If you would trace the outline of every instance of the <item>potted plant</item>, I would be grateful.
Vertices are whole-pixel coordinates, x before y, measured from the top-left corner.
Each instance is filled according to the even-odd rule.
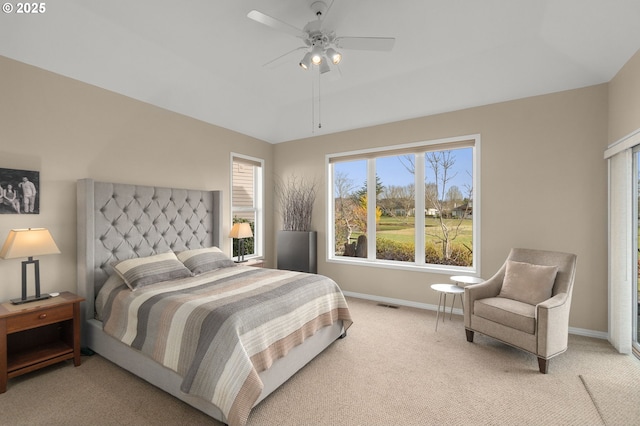
[[[304,272],[317,273],[317,232],[311,230],[312,213],[317,191],[317,185],[315,181],[291,175],[286,181],[280,180],[276,185],[276,195],[279,202],[283,223],[282,230],[278,231],[276,244],[277,252],[277,268]]]

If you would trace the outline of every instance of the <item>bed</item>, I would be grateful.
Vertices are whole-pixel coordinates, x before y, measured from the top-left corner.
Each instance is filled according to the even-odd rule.
[[[78,264],[78,293],[86,299],[83,308],[83,348],[87,348],[216,419],[230,425],[246,424],[250,410],[336,340],[345,335],[351,319],[344,297],[336,284],[328,278],[317,275],[236,265],[214,248],[221,245],[221,192],[110,183],[83,179],[77,182]],[[188,255],[216,252],[216,267],[201,271]],[[164,266],[161,273],[174,275],[155,283],[146,280],[155,274],[147,268],[149,258]],[[237,308],[244,292],[253,307]],[[183,343],[175,345],[168,335],[179,336]],[[192,274],[176,274],[180,267],[186,267]],[[222,304],[221,299],[234,301],[231,305]],[[321,300],[317,305],[311,304],[311,299]],[[269,315],[268,319],[260,319],[259,315]],[[213,309],[204,315],[204,309]]]

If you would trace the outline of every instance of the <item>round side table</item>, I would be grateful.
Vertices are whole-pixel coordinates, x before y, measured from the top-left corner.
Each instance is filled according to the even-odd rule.
[[[445,318],[446,310],[446,298],[447,294],[453,294],[453,299],[450,314],[450,320],[452,317],[452,312],[455,301],[456,295],[459,295],[463,310],[464,310],[462,295],[464,293],[464,289],[456,285],[450,284],[435,284],[431,285],[432,290],[439,292],[439,301],[436,320],[436,331],[437,331],[439,319],[439,315],[442,305],[443,319],[443,323]],[[442,300],[444,295],[444,301]]]
[[[467,276],[451,276],[450,278],[456,285],[460,287],[464,287],[468,285],[477,284],[485,281],[485,279],[479,277]]]

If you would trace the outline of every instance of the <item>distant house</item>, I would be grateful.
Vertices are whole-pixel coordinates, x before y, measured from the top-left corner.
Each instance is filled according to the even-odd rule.
[[[454,207],[451,212],[452,217],[454,218],[458,218],[463,217],[466,215],[466,217],[472,217],[473,209],[473,207],[472,203],[466,203],[459,206]]]
[[[429,217],[434,217],[438,216],[438,210],[435,208],[427,208],[429,209],[425,209],[425,215]]]

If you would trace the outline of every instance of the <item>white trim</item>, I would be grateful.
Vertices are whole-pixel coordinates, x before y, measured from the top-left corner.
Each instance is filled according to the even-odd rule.
[[[631,220],[632,220],[631,227],[633,237],[631,242],[632,246],[631,253],[635,254],[631,257],[636,259],[632,260],[631,287],[632,325],[632,349],[640,350],[640,343],[638,340],[638,333],[640,326],[638,319],[639,312],[638,305],[638,284],[638,265],[635,253],[638,253],[640,242],[638,239],[638,233],[633,231],[638,225],[635,218],[638,218],[640,213],[638,207],[638,198],[640,195],[640,183],[638,180],[640,166],[639,162],[640,150],[640,145],[636,145],[632,150],[632,180],[631,178],[632,194],[631,205],[632,209]]]
[[[374,262],[376,259],[376,232],[377,194],[377,179],[376,164],[375,160],[368,159],[367,162],[367,259]],[[330,226],[334,227],[335,221],[331,221],[334,222]],[[374,224],[374,227],[369,225]]]
[[[473,268],[444,265],[430,264],[425,264],[419,265],[416,263],[375,259],[372,260],[368,259],[339,256],[326,259],[327,263],[337,263],[345,265],[356,266],[378,267],[382,268],[414,271],[454,275],[460,275],[462,274],[474,276],[480,276]]]
[[[438,307],[437,305],[423,303],[394,298],[385,297],[354,292],[344,291],[343,292],[345,296],[350,297],[384,303],[385,304],[403,306],[432,311],[437,311]],[[569,327],[569,333],[571,334],[607,340],[608,334],[605,332],[579,328]],[[460,316],[464,315],[462,309],[454,308],[453,313]]]
[[[367,294],[359,293],[355,292],[343,291],[343,294],[348,297],[351,297],[366,300],[374,301],[378,302],[382,302],[386,304],[404,306],[427,310],[436,311],[438,306],[436,305],[417,302],[401,299],[385,297]],[[463,313],[459,309],[460,315]],[[457,315],[456,309],[454,311]]]
[[[630,149],[640,144],[640,129],[637,129],[626,136],[611,144],[608,147],[604,154],[604,159],[608,159],[621,152],[627,149]]]
[[[325,155],[325,164],[327,172],[327,196],[328,198],[326,216],[326,261],[345,264],[358,264],[362,266],[375,266],[396,269],[418,269],[436,273],[463,272],[469,274],[480,275],[481,262],[480,255],[481,250],[480,231],[481,226],[480,175],[480,154],[481,134],[476,134],[467,135],[367,149],[328,154]],[[334,177],[332,163],[334,159],[347,158],[351,161],[356,159],[367,160],[367,182],[376,182],[375,159],[379,154],[399,152],[410,152],[419,153],[428,151],[427,147],[441,150],[461,148],[464,146],[472,149],[473,181],[473,257],[473,267],[469,268],[444,267],[440,265],[426,264],[424,260],[424,248],[421,257],[417,257],[415,262],[389,262],[376,259],[376,246],[375,229],[367,229],[367,259],[343,258],[335,255],[335,231],[334,214],[335,210]],[[375,223],[375,203],[368,203],[367,217],[368,223]],[[368,185],[367,193],[368,199],[375,199],[375,185]],[[424,247],[424,236],[416,238],[417,243]],[[422,164],[422,177],[426,166]],[[416,202],[416,210],[420,203]],[[416,172],[416,182],[419,180]],[[416,184],[416,188],[423,186]],[[420,254],[417,249],[416,255]],[[416,230],[418,224],[416,220]]]
[[[242,209],[238,209],[234,210],[233,201],[233,166],[234,158],[245,159],[249,164],[260,168],[260,173],[254,174],[254,207],[249,209],[244,210],[245,211],[255,212],[255,219],[254,230],[256,230],[254,237],[254,255],[244,256],[247,258],[264,257],[265,235],[265,218],[264,193],[265,189],[264,185],[265,165],[264,167],[265,160],[263,159],[238,153],[230,152],[230,176],[229,183],[230,187],[229,196],[230,220],[229,229],[231,229],[233,220],[233,211],[243,211]],[[233,253],[233,244],[231,244],[231,257]],[[222,236],[227,238],[229,236]]]
[[[415,172],[414,177],[415,199],[414,227],[415,231],[415,245],[414,250],[415,264],[418,266],[425,266],[425,240],[426,242],[425,232],[416,232],[420,229],[425,230],[425,214],[416,214],[419,212],[424,212],[426,207],[425,200],[425,187],[424,183],[425,169],[425,155],[415,155]]]
[[[632,186],[632,150],[628,148],[619,152],[608,159],[608,336],[609,340],[616,350],[621,353],[626,354],[631,352],[633,339],[632,332],[633,319],[632,314],[632,295],[631,286],[634,267],[632,236],[633,230],[632,205],[633,199]]]
[[[472,192],[473,208],[472,212],[473,228],[472,232],[473,232],[474,249],[473,254],[473,263],[476,276],[481,276],[481,223],[481,214],[482,210],[481,206],[482,202],[481,191],[481,148],[481,135],[477,134],[475,137],[475,143],[473,149],[473,185]]]
[[[327,162],[334,158],[360,156],[364,159],[368,154],[390,152],[404,150],[409,150],[412,148],[417,148],[459,142],[469,141],[473,140],[477,143],[480,138],[480,134],[471,134],[469,135],[465,135],[426,141],[422,141],[376,148],[370,148],[358,150],[327,154],[326,155]]]
[[[326,193],[329,200],[326,204],[325,217],[325,224],[329,224],[333,217],[333,212],[335,212],[335,197],[333,185],[334,185],[334,170],[329,161],[329,157],[325,154],[325,167],[327,179],[326,182]],[[327,226],[325,227],[327,235],[327,242],[334,242],[325,244],[325,259],[330,259],[332,253],[335,249],[335,226]]]

